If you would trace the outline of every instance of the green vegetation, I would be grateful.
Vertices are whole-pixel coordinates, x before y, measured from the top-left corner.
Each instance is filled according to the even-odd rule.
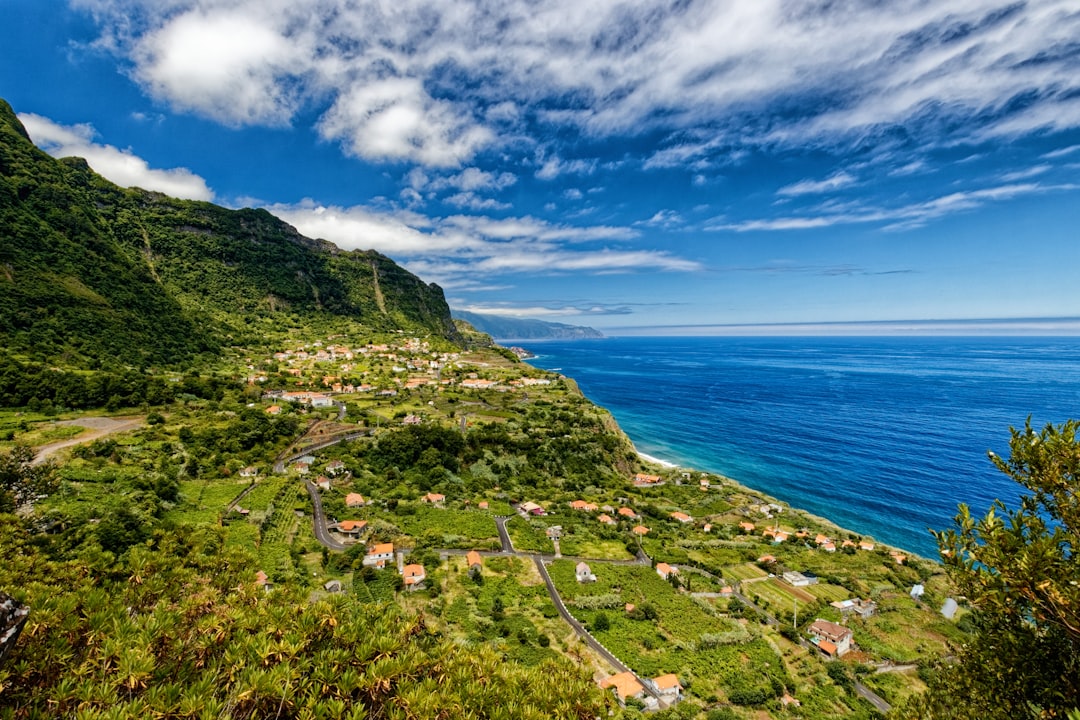
[[[23,406],[31,401],[78,408],[102,406],[115,395],[119,404],[160,404],[163,387],[151,384],[144,371],[152,365],[176,365],[200,357],[209,360],[229,344],[261,344],[272,325],[309,326],[345,318],[376,331],[408,330],[460,340],[440,288],[421,281],[375,251],[343,252],[328,243],[308,239],[264,210],[229,210],[207,203],[178,200],[138,189],[122,190],[94,174],[82,159],[55,160],[33,146],[11,108],[0,99],[0,225],[5,231],[0,249],[0,333],[7,356],[0,382],[0,404]],[[40,377],[56,367],[62,368],[54,383]]]
[[[1056,718],[1080,707],[1080,565],[1076,551],[1080,546],[1080,440],[1076,437],[1080,423],[1070,421],[1056,427],[1051,425],[1036,433],[1028,422],[1022,430],[1011,430],[1010,458],[991,457],[996,467],[1027,490],[1019,508],[1010,509],[998,501],[977,521],[963,505],[956,519],[957,528],[936,535],[948,573],[972,607],[971,622],[976,633],[958,651],[958,663],[939,665],[928,677],[930,692],[914,699],[904,714],[928,718]]]
[[[571,380],[530,367],[463,323],[452,325],[442,294],[375,253],[347,252],[301,236],[263,211],[234,211],[111,186],[78,160],[57,162],[32,147],[7,105],[0,106],[0,339],[0,590],[31,607],[31,620],[0,673],[0,720],[43,717],[546,718],[640,717],[644,701],[631,698],[623,710],[596,684],[613,670],[560,616],[542,578],[545,566],[569,610],[599,642],[645,679],[675,673],[685,698],[657,718],[877,718],[879,713],[855,692],[862,684],[899,706],[896,717],[1056,717],[1077,704],[1076,441],[1076,424],[1014,434],[1012,458],[995,462],[1033,494],[1018,512],[1000,508],[978,523],[963,510],[959,530],[939,536],[947,567],[898,553],[720,477],[645,466],[607,412],[586,401]],[[810,643],[806,630],[818,618],[842,623],[854,633],[854,650],[834,661]],[[69,439],[52,464],[32,465],[33,449]],[[952,622],[937,612],[946,598],[963,595],[971,601]],[[517,555],[503,555],[495,518],[515,514],[506,525]],[[868,617],[852,617],[841,601],[858,598],[875,604]],[[421,566],[423,581],[407,585],[397,564]],[[306,481],[315,481],[326,521],[317,519]],[[872,675],[875,666],[890,662],[914,665],[903,672]],[[578,583],[575,565],[586,559],[597,581]],[[817,577],[818,583],[795,587],[791,570]],[[637,471],[658,474],[654,483],[633,484]],[[469,567],[469,550],[494,551]],[[376,563],[375,544],[395,546]]]

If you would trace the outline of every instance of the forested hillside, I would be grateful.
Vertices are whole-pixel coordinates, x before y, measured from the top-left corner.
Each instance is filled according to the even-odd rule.
[[[441,289],[420,280],[384,256],[371,251],[343,251],[329,243],[302,237],[295,229],[262,210],[229,210],[209,203],[179,200],[137,189],[121,189],[98,176],[79,158],[57,161],[35,147],[9,106],[0,102],[0,341],[18,358],[71,366],[141,367],[152,364],[175,364],[226,345],[257,342],[263,332],[258,323],[301,324],[327,318],[348,318],[374,330],[406,330],[458,339]]]

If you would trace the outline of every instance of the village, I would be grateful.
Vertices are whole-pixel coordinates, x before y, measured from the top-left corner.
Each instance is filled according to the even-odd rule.
[[[778,707],[789,711],[816,694],[797,679],[834,661],[861,673],[853,684],[880,712],[921,685],[912,673],[920,656],[944,645],[957,603],[935,625],[943,629],[925,633],[926,617],[937,613],[941,583],[933,565],[866,538],[858,537],[755,494],[722,477],[675,468],[639,470],[623,480],[622,488],[570,499],[565,489],[546,487],[531,498],[492,483],[462,494],[460,482],[395,484],[393,471],[380,478],[349,452],[352,439],[366,443],[394,428],[448,427],[467,436],[473,425],[513,425],[505,407],[568,393],[564,378],[492,356],[440,351],[417,339],[354,346],[313,342],[250,364],[249,386],[259,389],[259,405],[266,414],[299,413],[308,420],[307,432],[282,452],[272,467],[248,466],[238,472],[255,488],[264,481],[276,485],[278,498],[291,496],[283,482],[297,482],[311,501],[295,508],[294,536],[306,522],[324,550],[356,558],[342,574],[315,568],[323,592],[357,592],[386,572],[406,606],[444,605],[447,595],[461,594],[461,576],[484,582],[490,562],[516,558],[518,575],[533,565],[557,617],[533,620],[535,626],[560,619],[578,640],[561,642],[564,652],[590,658],[597,682],[624,705],[648,711],[675,705],[690,691],[699,699],[724,697],[724,682],[679,659],[691,647],[699,657],[738,647],[757,659],[769,681],[748,699],[774,697]],[[242,500],[229,507],[229,517],[264,523]],[[659,629],[652,641],[632,634],[643,621]],[[260,569],[257,582],[272,589],[270,575]],[[628,581],[650,592],[631,592]],[[684,651],[661,651],[658,642]],[[671,608],[658,618],[655,607]]]

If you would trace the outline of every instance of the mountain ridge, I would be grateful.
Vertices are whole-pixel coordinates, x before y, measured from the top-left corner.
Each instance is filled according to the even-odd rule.
[[[593,328],[525,318],[512,318],[476,313],[460,310],[452,310],[452,315],[469,323],[480,332],[486,333],[498,340],[582,339],[593,338],[603,338],[603,334]]]
[[[374,250],[346,251],[325,240],[305,237],[290,225],[261,209],[230,210],[207,202],[181,200],[138,188],[122,189],[94,172],[83,158],[54,159],[36,147],[9,104],[0,99],[0,285],[0,337],[10,351],[28,358],[72,365],[115,363],[122,356],[132,365],[174,364],[247,336],[246,326],[258,321],[319,320],[345,316],[377,331],[401,330],[441,336],[459,345],[461,341],[440,286],[426,283]]]

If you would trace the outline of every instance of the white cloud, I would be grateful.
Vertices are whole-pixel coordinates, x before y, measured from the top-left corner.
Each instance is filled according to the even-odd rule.
[[[807,179],[779,189],[776,193],[781,196],[796,196],[808,194],[820,194],[852,186],[856,183],[856,178],[848,173],[840,171],[823,180],[817,181]]]
[[[648,227],[669,228],[680,226],[684,224],[684,220],[678,212],[666,209],[658,211],[649,219],[635,224]]]
[[[488,210],[503,210],[511,208],[511,204],[500,202],[491,198],[483,198],[472,192],[462,192],[446,197],[444,201],[458,207],[470,209],[475,211]]]
[[[166,99],[181,109],[198,111],[231,125],[261,123],[280,125],[289,121],[300,99],[289,81],[292,69],[306,64],[305,47],[276,28],[272,20],[254,7],[197,9],[175,16],[137,41],[131,51],[136,66],[135,75],[153,94]]]
[[[851,144],[897,124],[916,132],[932,127],[935,142],[1080,128],[1080,77],[1071,48],[1080,31],[1074,0],[1035,0],[1007,5],[1001,0],[793,3],[786,0],[690,0],[675,4],[649,0],[504,0],[498,3],[358,0],[116,0],[72,0],[93,11],[105,35],[101,44],[125,55],[134,65],[133,74],[155,97],[229,123],[286,123],[297,117],[298,107],[328,108],[318,125],[323,135],[363,158],[456,167],[486,148],[530,132],[538,144],[554,130],[573,128],[595,137],[693,129],[699,138],[655,154],[648,162],[654,167],[749,144]],[[539,161],[538,178],[591,171],[589,161],[564,161],[554,154]]]
[[[96,172],[112,182],[123,187],[136,187],[159,192],[175,197],[198,200],[212,200],[214,195],[203,179],[186,168],[154,169],[144,160],[128,150],[122,150],[110,145],[104,145],[93,142],[96,134],[92,127],[84,124],[69,126],[60,125],[47,118],[33,114],[19,114],[19,118],[36,144],[55,157],[79,156],[85,159]]]
[[[720,217],[705,227],[708,231],[780,231],[813,229],[849,224],[874,223],[886,223],[884,230],[903,230],[921,227],[930,221],[956,213],[972,210],[992,202],[1004,201],[1023,196],[1062,192],[1075,192],[1080,189],[1080,185],[1071,184],[1043,185],[1036,183],[1012,183],[977,190],[956,192],[919,202],[892,208],[864,207],[854,203],[832,208],[825,206],[818,212],[804,215],[730,222]]]
[[[589,175],[596,171],[596,160],[579,159],[565,160],[557,156],[551,156],[545,157],[543,153],[538,153],[538,160],[540,167],[535,174],[538,179],[545,180],[553,180],[562,175],[568,174]]]
[[[1041,165],[1003,174],[1000,178],[1000,182],[1010,183],[1031,178],[1036,177],[1045,173],[1053,168],[1049,165]]]
[[[455,303],[452,309],[472,313],[502,317],[521,318],[560,318],[591,315],[622,315],[630,313],[626,306],[618,306],[610,307],[602,305],[577,306],[573,305],[550,306],[546,305],[521,305],[517,306],[484,304],[459,304]]]
[[[485,278],[518,273],[570,273],[593,274],[617,272],[693,272],[701,269],[700,264],[660,250],[614,249],[603,244],[634,239],[638,232],[626,227],[558,225],[530,217],[496,219],[477,215],[456,215],[443,218],[433,218],[410,212],[382,212],[364,207],[327,207],[308,200],[296,205],[271,205],[268,210],[295,227],[304,235],[328,240],[345,249],[373,249],[404,260],[406,268],[421,276],[449,287],[470,287]]]
[[[1080,151],[1080,144],[1077,144],[1045,153],[1041,155],[1041,159],[1054,159],[1066,156],[1075,152]]]
[[[319,132],[325,139],[342,141],[346,150],[360,157],[373,160],[409,161],[435,167],[453,167],[472,157],[478,149],[491,141],[492,135],[489,130],[474,123],[448,102],[431,98],[418,78],[391,78],[350,88],[341,94],[319,123]]]

